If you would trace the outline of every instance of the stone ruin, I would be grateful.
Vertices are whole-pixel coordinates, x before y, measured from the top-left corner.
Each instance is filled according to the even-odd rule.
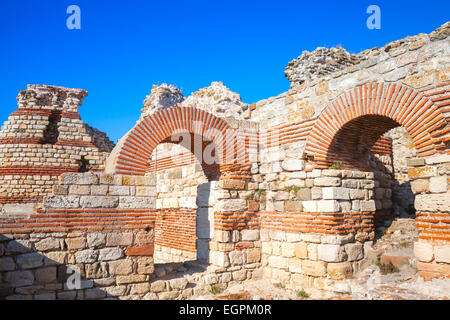
[[[450,276],[450,147],[450,22],[431,33],[407,38],[353,55],[342,48],[321,48],[303,54],[288,64],[286,74],[291,83],[290,91],[249,105],[218,81],[186,98],[176,87],[167,85],[155,86],[145,100],[141,118],[115,146],[104,134],[82,122],[78,110],[87,91],[32,84],[18,94],[18,107],[3,125],[0,135],[0,299],[188,299],[209,290],[210,285],[224,287],[249,279],[268,278],[281,283],[289,288],[315,288],[332,291],[342,281],[362,269],[367,261],[377,230],[397,216],[414,216],[420,239],[413,245],[419,274],[426,280]],[[205,276],[164,279],[167,269],[179,268],[181,262],[204,266]],[[74,287],[69,281],[73,275],[79,280]]]

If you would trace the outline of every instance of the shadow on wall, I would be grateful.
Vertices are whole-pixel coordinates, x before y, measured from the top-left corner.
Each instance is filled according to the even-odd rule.
[[[214,211],[212,207],[210,207],[211,187],[211,181],[198,185],[197,190],[197,197],[196,202],[197,206],[196,223],[196,233],[197,239],[196,239],[197,261],[209,263],[209,243],[213,237],[214,223]]]
[[[128,246],[122,245],[115,245],[114,240],[122,241],[126,237],[133,234],[110,233],[106,234],[95,232],[81,236],[73,233],[41,234],[22,235],[19,239],[12,240],[4,235],[0,235],[0,300],[83,300],[116,299],[127,295],[137,298],[143,299],[150,290],[150,275],[154,273],[153,257],[149,255],[145,256],[129,256],[125,253]]]

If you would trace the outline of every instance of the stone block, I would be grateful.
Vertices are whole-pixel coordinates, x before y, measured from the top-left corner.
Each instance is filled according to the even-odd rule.
[[[357,243],[350,243],[345,245],[345,251],[348,257],[348,261],[358,261],[364,258],[364,248],[363,244]]]
[[[94,233],[89,233],[87,236],[87,243],[90,249],[91,248],[96,248],[102,246],[106,244],[106,235],[102,233],[98,232],[92,232]]]
[[[422,167],[412,168],[408,168],[408,176],[410,179],[425,178],[432,177],[437,175],[437,171],[436,167],[432,167],[428,166],[429,167]]]
[[[242,241],[255,241],[259,240],[259,230],[242,230],[241,233],[241,237]]]
[[[116,260],[122,257],[123,255],[123,250],[120,248],[103,248],[105,249],[100,249],[98,259],[101,261],[107,261]]]
[[[449,264],[450,262],[450,244],[442,246],[436,246],[434,247],[434,251],[435,261],[438,263],[445,263]]]
[[[287,159],[281,162],[281,168],[286,171],[300,171],[304,169],[304,162],[303,160],[295,159]]]
[[[224,189],[239,190],[243,190],[245,187],[245,181],[243,180],[227,179],[225,180],[220,180],[220,187]]]
[[[447,179],[447,175],[442,175],[444,176],[432,177],[430,178],[429,189],[430,192],[435,193],[440,193],[447,192],[447,188],[448,184]]]
[[[323,261],[328,262],[341,262],[346,260],[347,258],[347,254],[345,251],[344,246],[340,245],[325,244],[321,244],[319,245],[318,246],[318,258]]]
[[[330,200],[349,200],[350,198],[349,193],[349,189],[341,187],[325,187],[322,189],[323,199]]]
[[[302,260],[302,267],[301,265],[304,274],[316,277],[322,277],[326,275],[327,273],[327,265],[325,262],[321,261]]]
[[[71,250],[84,249],[86,245],[86,241],[85,238],[81,237],[77,238],[66,238],[65,241],[68,250]]]
[[[308,258],[308,254],[307,243],[303,242],[301,242],[295,244],[294,251],[296,257],[302,259],[306,259]]]
[[[44,260],[44,256],[39,253],[33,252],[34,253],[29,253],[18,255],[16,259],[17,264],[20,268],[25,269],[31,269],[39,267],[44,265],[43,258]]]
[[[115,233],[108,233],[106,237],[106,245],[109,246],[128,246],[132,245],[133,241],[133,233],[129,232],[123,233],[125,232],[119,232]]]
[[[317,202],[317,208],[318,212],[339,212],[340,210],[340,206],[338,201],[334,200],[320,200],[318,201]]]
[[[56,267],[45,267],[47,268],[42,268],[35,271],[35,278],[37,283],[42,284],[55,283],[57,279],[57,271]]]
[[[119,198],[114,196],[81,196],[80,199],[80,206],[83,208],[115,208],[118,206],[119,202]]]
[[[8,271],[12,271],[15,270],[15,265],[14,260],[10,257],[1,257],[0,260],[0,272]]]
[[[127,260],[121,259],[123,260],[111,261],[108,263],[109,269],[109,273],[112,275],[128,275],[132,273],[133,269],[133,264],[131,260],[125,259]]]
[[[417,211],[432,212],[439,211],[446,212],[450,206],[450,196],[446,193],[441,193],[439,194],[422,194],[416,195],[414,205]]]
[[[269,266],[273,267],[271,268],[284,269],[288,270],[288,263],[289,259],[284,257],[278,256],[270,256],[268,260]]]
[[[340,263],[328,263],[327,267],[327,271],[330,276],[332,279],[341,280],[351,276],[352,272],[352,267],[350,262],[342,262]]]
[[[341,182],[341,180],[340,178],[332,177],[319,177],[314,179],[314,186],[322,187],[335,186],[340,186]]]

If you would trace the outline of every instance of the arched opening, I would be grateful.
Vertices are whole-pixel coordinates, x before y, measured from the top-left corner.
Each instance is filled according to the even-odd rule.
[[[41,143],[44,144],[54,144],[58,141],[59,133],[58,127],[61,120],[61,111],[56,110],[52,110],[50,115],[48,119],[49,122],[44,132],[43,139],[42,137]]]
[[[220,172],[215,153],[215,146],[213,142],[209,141],[198,135],[187,132],[183,132],[166,139],[155,148],[148,162],[147,175],[154,175],[156,184],[156,208],[158,212],[155,228],[155,263],[181,262],[195,260],[206,263],[209,257],[209,243],[214,235],[214,207]]]

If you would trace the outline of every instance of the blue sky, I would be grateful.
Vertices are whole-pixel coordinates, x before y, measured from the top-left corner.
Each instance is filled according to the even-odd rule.
[[[339,45],[354,53],[411,35],[431,32],[450,19],[450,0],[402,1],[355,0],[351,1],[233,1],[151,1],[131,0],[127,1],[79,0],[0,0],[0,68],[1,72],[0,99],[0,122],[5,121],[10,113],[16,109],[16,95],[29,84],[46,84],[87,89],[89,94],[80,110],[83,121],[105,132],[115,141],[130,129],[138,119],[144,98],[150,91],[153,84],[170,83],[180,88],[185,96],[215,81],[221,81],[232,90],[240,94],[244,102],[250,103],[285,92],[290,87],[284,73],[285,65],[306,50],[310,51],[319,46],[329,47]],[[81,8],[81,30],[70,30],[66,27],[67,7],[74,4]],[[381,30],[370,30],[366,27],[367,7],[374,4],[381,8]]]

